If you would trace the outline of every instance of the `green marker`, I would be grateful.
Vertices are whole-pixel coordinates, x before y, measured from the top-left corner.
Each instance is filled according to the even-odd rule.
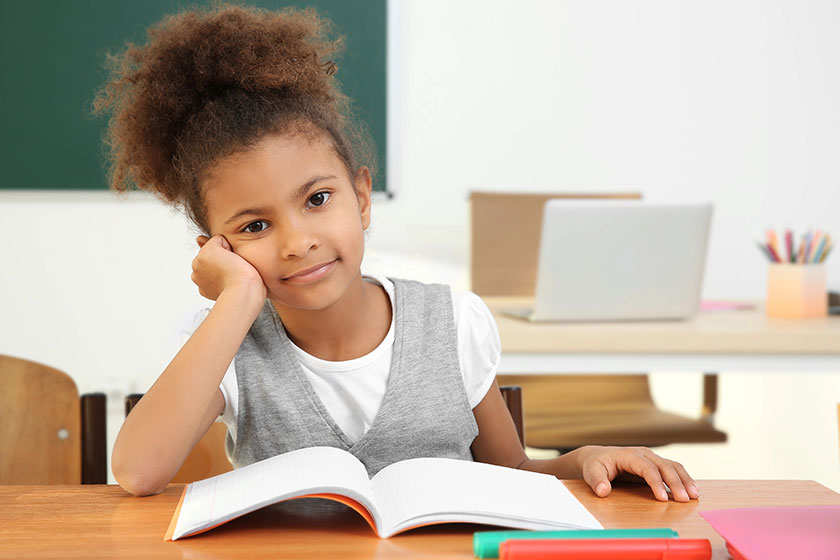
[[[499,558],[499,545],[504,541],[512,539],[602,539],[619,538],[623,539],[640,538],[676,538],[680,535],[672,529],[662,528],[654,528],[652,529],[614,529],[592,530],[542,531],[512,531],[478,532],[474,533],[474,555],[479,558]]]

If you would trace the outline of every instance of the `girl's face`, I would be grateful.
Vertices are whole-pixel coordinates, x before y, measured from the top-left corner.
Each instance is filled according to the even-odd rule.
[[[339,300],[353,282],[361,280],[360,269],[364,246],[364,230],[369,226],[371,180],[367,168],[362,167],[351,182],[344,165],[329,143],[321,137],[311,139],[298,135],[272,135],[265,138],[251,150],[225,158],[211,169],[202,185],[210,235],[223,234],[236,253],[257,269],[267,288],[269,297],[275,305],[310,310],[325,308]]]

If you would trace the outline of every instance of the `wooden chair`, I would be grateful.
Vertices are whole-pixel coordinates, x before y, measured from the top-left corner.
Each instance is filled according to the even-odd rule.
[[[105,484],[107,480],[106,439],[106,396],[102,393],[84,394],[80,399],[75,383],[67,374],[49,366],[15,357],[0,355],[0,419],[0,484]]]
[[[502,375],[498,376],[499,384],[516,384],[522,388],[525,436],[529,446],[563,450],[573,449],[585,444],[658,446],[672,443],[724,442],[727,435],[714,427],[713,418],[717,401],[717,374],[705,374],[703,406],[699,419],[664,412],[656,407],[651,395],[648,376],[644,374],[596,375]],[[472,192],[471,197],[471,257],[472,290],[480,296],[534,296],[539,244],[545,202],[552,198],[642,199],[638,193],[598,194],[539,194]]]
[[[188,483],[231,471],[232,467],[225,453],[226,426],[222,423],[217,421],[195,446],[171,482],[176,483]],[[501,387],[502,395],[511,413],[520,441],[524,445],[524,433],[523,428],[521,390],[517,387]],[[141,398],[143,394],[131,394],[125,398],[126,417]]]
[[[506,385],[500,387],[501,394],[510,413],[521,444],[524,448],[526,444],[525,439],[523,416],[523,410],[522,391],[520,386],[516,385]]]

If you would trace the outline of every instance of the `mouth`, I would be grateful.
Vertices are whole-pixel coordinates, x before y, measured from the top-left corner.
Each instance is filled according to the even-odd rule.
[[[313,266],[301,270],[281,279],[285,282],[292,283],[309,283],[319,280],[328,274],[335,265],[338,259],[334,259],[334,260],[317,264]]]

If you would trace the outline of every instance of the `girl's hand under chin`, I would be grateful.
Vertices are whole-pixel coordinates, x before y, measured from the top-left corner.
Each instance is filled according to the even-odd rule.
[[[211,238],[201,235],[196,240],[200,250],[192,262],[192,281],[198,286],[200,295],[204,297],[215,301],[224,290],[235,288],[256,291],[264,300],[267,294],[267,289],[259,273],[253,266],[240,256],[233,252],[231,245],[223,235],[216,235]]]

